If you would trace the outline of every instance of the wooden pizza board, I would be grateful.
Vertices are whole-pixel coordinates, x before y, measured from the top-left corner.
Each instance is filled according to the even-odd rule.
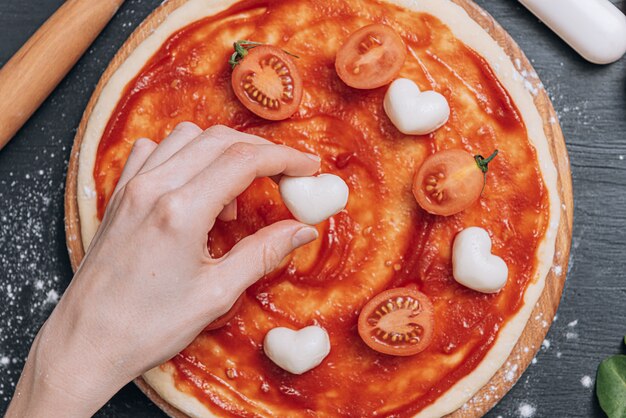
[[[483,388],[464,406],[447,417],[452,418],[471,418],[483,416],[509,391],[525,370],[540,348],[558,307],[566,277],[572,235],[573,215],[573,195],[569,160],[563,135],[550,99],[544,89],[540,89],[533,100],[542,118],[552,157],[558,172],[558,191],[563,208],[556,241],[556,248],[553,265],[561,266],[561,270],[550,269],[543,292],[521,336],[506,362]],[[81,238],[77,199],[78,154],[90,115],[104,87],[112,75],[138,45],[151,34],[171,12],[188,0],[170,0],[159,7],[137,28],[117,53],[102,76],[87,106],[76,134],[67,174],[65,200],[65,213],[66,237],[72,269],[76,271],[85,253]],[[515,63],[521,63],[521,71],[534,72],[531,64],[520,48],[505,30],[487,13],[471,0],[451,0],[459,5],[494,38]],[[188,418],[188,416],[172,406],[160,397],[142,378],[138,377],[135,382],[142,392],[172,418]]]

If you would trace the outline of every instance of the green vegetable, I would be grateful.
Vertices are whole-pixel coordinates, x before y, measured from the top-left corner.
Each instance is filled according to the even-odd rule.
[[[249,50],[258,46],[264,45],[263,43],[246,40],[239,40],[233,44],[234,51],[231,56],[228,62],[231,66],[233,70],[238,63],[248,54]],[[296,58],[300,57],[296,55],[287,51],[282,50],[287,54]]]
[[[263,45],[262,43],[245,40],[239,40],[232,45],[235,51],[231,56],[229,60],[229,63],[233,69],[248,53],[248,50],[258,46]]]
[[[483,187],[481,191],[481,195],[485,188],[487,179],[488,165],[498,154],[499,150],[496,149],[489,157],[485,158],[481,155],[475,155],[474,158],[475,161],[480,170],[482,171],[484,176],[484,180]]]
[[[600,405],[609,418],[626,418],[626,355],[614,355],[602,361],[598,368],[596,382],[596,391]],[[626,336],[624,341],[626,342]]]

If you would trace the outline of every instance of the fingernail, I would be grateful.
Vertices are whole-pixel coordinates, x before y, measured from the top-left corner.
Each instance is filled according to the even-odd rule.
[[[311,159],[317,162],[320,162],[322,158],[317,155],[308,153],[305,153],[306,156]]]
[[[318,238],[319,235],[317,229],[310,227],[303,227],[295,233],[295,234],[292,238],[292,243],[294,247],[299,247],[311,242]]]

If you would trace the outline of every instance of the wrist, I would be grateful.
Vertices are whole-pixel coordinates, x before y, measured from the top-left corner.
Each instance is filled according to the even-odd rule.
[[[76,338],[58,340],[54,338],[46,338],[48,330],[42,330],[41,336],[35,347],[33,354],[33,366],[36,384],[56,399],[61,399],[75,410],[85,411],[85,416],[91,416],[126,383],[117,378],[117,373],[112,372],[110,367],[106,367],[106,360],[102,359],[97,351],[80,339]]]
[[[45,347],[40,333],[33,344],[7,413],[7,418],[20,417],[30,418],[58,416],[71,417],[85,417],[92,416],[107,400],[110,396],[103,386],[99,392],[92,385],[92,380],[86,375],[81,376],[60,365],[54,364],[49,353]]]
[[[72,392],[86,401],[92,398],[104,398],[104,402],[133,378],[123,364],[124,356],[114,351],[122,344],[116,344],[113,336],[105,324],[110,322],[94,309],[87,309],[76,297],[71,301],[73,290],[71,285],[66,295],[41,330],[38,336],[36,357],[38,364],[57,379],[64,382],[64,387],[72,388]]]
[[[120,367],[115,367],[105,345],[100,346],[93,336],[85,334],[83,330],[90,329],[90,324],[84,324],[90,319],[81,316],[78,312],[65,312],[65,305],[61,303],[42,327],[33,344],[6,417],[46,417],[53,416],[76,417],[91,416],[115,394],[132,377],[126,377]]]

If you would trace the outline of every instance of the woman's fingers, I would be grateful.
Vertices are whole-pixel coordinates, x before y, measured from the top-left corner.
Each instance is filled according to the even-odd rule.
[[[124,187],[140,170],[152,153],[154,152],[158,145],[150,139],[144,138],[136,139],[117,184],[113,194],[114,194]]]
[[[218,265],[233,278],[229,285],[235,291],[240,293],[256,281],[277,268],[284,258],[296,249],[317,239],[318,233],[316,229],[293,220],[287,220],[272,224],[243,239],[234,246],[228,254],[218,261]]]
[[[140,172],[143,173],[147,172],[159,166],[168,160],[173,155],[191,142],[200,135],[203,133],[202,129],[193,123],[189,122],[182,122],[176,126],[172,132],[162,141],[145,163]]]
[[[295,176],[307,176],[312,175],[319,169],[320,163],[319,157],[301,152],[287,146],[271,144],[267,145],[256,145],[239,142],[232,145],[209,166],[202,171],[188,183],[175,192],[179,197],[181,201],[188,202],[189,214],[197,219],[202,219],[208,227],[226,205],[235,199],[250,185],[255,178],[274,176],[280,174]]]
[[[260,137],[240,132],[222,125],[216,125],[204,131],[196,138],[180,149],[165,162],[159,169],[159,177],[170,179],[170,187],[175,188],[179,187],[190,181],[194,177],[205,168],[217,159],[224,151],[235,143],[241,142],[260,145],[273,143]],[[180,171],[180,167],[185,167],[184,171]]]
[[[139,138],[134,143],[121,175],[113,192],[110,200],[108,204],[102,221],[91,243],[97,240],[112,218],[114,213],[118,206],[120,201],[120,193],[130,180],[137,175],[146,161],[159,145],[147,138]],[[91,248],[90,246],[87,251]]]
[[[232,221],[237,219],[237,200],[235,199],[225,206],[221,213],[218,215],[218,219],[225,222]]]
[[[115,188],[106,210],[100,229],[102,229],[102,226],[107,225],[112,212],[114,212],[118,205],[120,200],[119,198],[120,192],[128,183],[131,179],[137,175],[149,157],[157,149],[158,144],[147,138],[140,138],[135,141],[120,177]]]

